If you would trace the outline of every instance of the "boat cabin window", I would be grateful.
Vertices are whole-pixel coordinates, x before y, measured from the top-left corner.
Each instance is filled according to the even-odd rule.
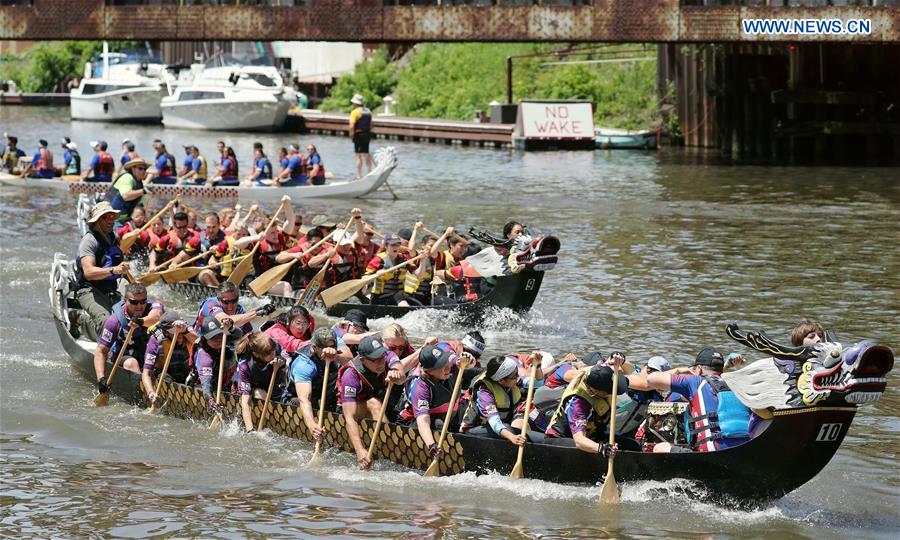
[[[247,78],[256,82],[262,86],[271,87],[277,86],[277,83],[271,78],[266,75],[258,73],[246,73],[241,76]]]
[[[205,100],[208,99],[224,99],[224,92],[204,91],[185,91],[180,94],[179,101]]]
[[[99,84],[85,83],[82,91],[82,95],[90,95],[99,94],[128,89],[132,87],[106,84]]]

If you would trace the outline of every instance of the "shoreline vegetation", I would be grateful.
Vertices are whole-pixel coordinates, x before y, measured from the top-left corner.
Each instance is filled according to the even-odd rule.
[[[358,64],[353,73],[340,78],[331,89],[331,94],[319,107],[325,111],[350,111],[349,101],[353,94],[362,94],[368,108],[381,110],[383,97],[390,95],[395,101],[394,113],[402,116],[462,120],[474,120],[478,110],[490,115],[490,102],[506,103],[507,57],[513,57],[513,103],[523,99],[582,99],[591,101],[595,108],[595,124],[607,127],[627,129],[653,129],[664,125],[664,118],[660,113],[661,105],[672,101],[671,94],[661,100],[657,92],[655,47],[639,44],[605,45],[575,44],[561,49],[558,44],[518,43],[422,43],[410,49],[401,57],[392,59],[384,46],[369,59]]]

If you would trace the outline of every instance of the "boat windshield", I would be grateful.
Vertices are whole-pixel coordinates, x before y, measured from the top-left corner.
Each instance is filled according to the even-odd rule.
[[[275,66],[273,58],[267,55],[236,54],[234,53],[223,53],[211,57],[205,64],[206,68],[230,66]]]
[[[130,64],[162,64],[163,62],[160,51],[148,48],[129,48],[116,52],[109,52],[109,65]],[[103,57],[102,53],[91,58],[92,64],[102,64]]]

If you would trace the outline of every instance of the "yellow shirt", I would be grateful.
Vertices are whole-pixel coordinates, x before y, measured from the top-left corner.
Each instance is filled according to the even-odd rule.
[[[355,107],[351,112],[349,118],[349,125],[352,130],[356,123],[362,116],[362,107]]]

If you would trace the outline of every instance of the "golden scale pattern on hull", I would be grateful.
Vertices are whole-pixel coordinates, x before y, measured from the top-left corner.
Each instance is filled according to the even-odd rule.
[[[411,469],[424,470],[432,463],[424,444],[416,431],[407,427],[384,423],[381,430],[374,454],[374,459],[385,459]],[[180,418],[205,420],[211,417],[200,389],[166,381],[162,386],[161,397],[167,402],[163,410],[166,414]],[[281,403],[271,403],[265,427],[276,433],[294,439],[315,442],[304,422],[299,408]],[[337,448],[343,451],[353,453],[353,448],[347,434],[343,415],[326,411],[324,418],[325,436],[322,449]],[[453,434],[448,434],[443,446],[443,452],[439,459],[439,467],[442,475],[460,474],[466,470],[462,445],[454,439]],[[226,418],[240,417],[240,397],[232,394],[223,394],[223,406]],[[366,446],[370,444],[376,422],[364,419],[361,424],[361,435]],[[253,409],[254,423],[260,418],[263,402],[255,399]],[[439,440],[439,433],[435,433],[435,440]]]

